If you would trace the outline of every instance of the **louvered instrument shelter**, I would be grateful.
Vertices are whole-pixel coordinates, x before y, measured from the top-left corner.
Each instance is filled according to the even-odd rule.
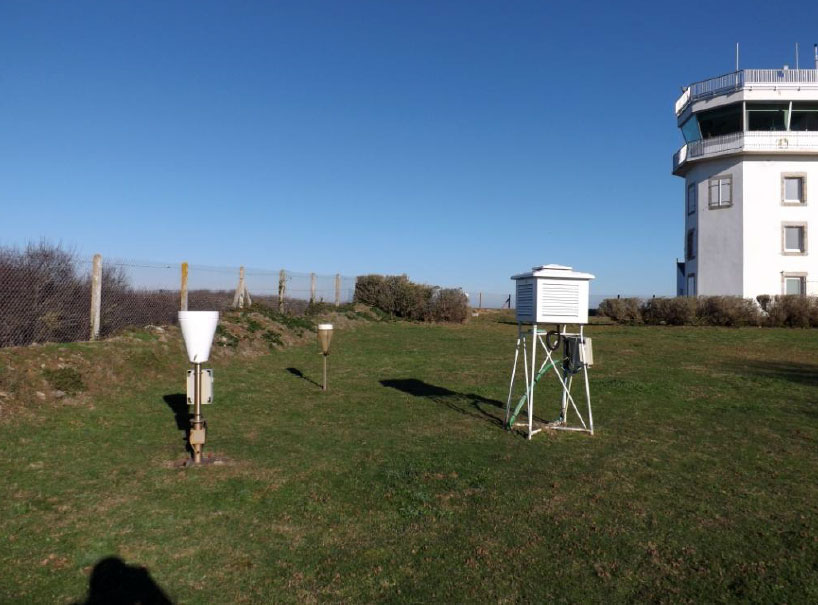
[[[571,267],[553,264],[533,267],[531,272],[511,276],[516,282],[516,315],[518,323],[531,324],[584,324],[588,323],[589,283],[595,275],[573,271]]]

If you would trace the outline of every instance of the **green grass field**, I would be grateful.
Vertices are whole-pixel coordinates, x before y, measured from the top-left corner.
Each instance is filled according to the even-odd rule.
[[[163,346],[151,335],[123,342],[38,347],[38,355],[80,355],[104,366],[113,347],[124,356],[111,372],[110,384],[75,404],[28,405],[0,421],[0,603],[82,603],[90,589],[113,583],[124,591],[159,587],[173,603],[446,602],[817,602],[818,586],[818,332],[803,330],[591,326],[596,364],[590,373],[597,435],[544,432],[528,441],[501,428],[516,331],[508,316],[489,314],[462,326],[361,322],[334,335],[329,392],[319,390],[321,362],[316,343],[256,357],[214,355],[216,404],[205,408],[209,426],[206,452],[226,459],[226,464],[181,469],[177,463],[184,458],[184,358],[177,335]],[[560,404],[553,384],[538,391],[537,412],[554,417]],[[116,556],[131,568],[118,578],[102,560]]]

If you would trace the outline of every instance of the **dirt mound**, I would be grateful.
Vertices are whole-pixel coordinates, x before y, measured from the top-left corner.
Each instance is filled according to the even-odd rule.
[[[92,406],[95,398],[144,387],[145,382],[171,372],[183,372],[188,366],[180,329],[176,326],[147,326],[141,329],[127,330],[105,340],[93,342],[52,343],[19,347],[0,348],[0,423],[20,415],[47,415],[48,406],[81,405]],[[250,358],[282,351],[289,347],[314,342],[318,323],[334,323],[336,329],[351,330],[382,319],[381,315],[362,305],[345,305],[340,308],[319,304],[310,306],[304,317],[279,313],[270,307],[255,305],[249,308],[222,312],[211,355],[216,361],[237,356]]]

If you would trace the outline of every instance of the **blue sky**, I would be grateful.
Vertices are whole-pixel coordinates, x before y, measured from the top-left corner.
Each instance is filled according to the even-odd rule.
[[[408,273],[414,281],[495,292],[510,291],[509,275],[553,261],[597,274],[593,293],[668,294],[675,286],[674,262],[683,247],[683,181],[670,173],[672,155],[682,143],[672,110],[681,85],[734,70],[736,41],[741,44],[741,67],[794,65],[794,43],[800,42],[802,67],[811,67],[818,11],[814,3],[791,4],[769,17],[769,3],[390,1],[205,2],[36,2],[3,0],[0,13],[0,245],[20,245],[45,238],[89,255],[226,266],[238,265],[321,273]]]

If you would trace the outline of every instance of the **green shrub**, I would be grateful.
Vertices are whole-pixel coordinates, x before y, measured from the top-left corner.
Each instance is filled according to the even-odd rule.
[[[429,305],[429,313],[431,321],[446,322],[454,322],[463,323],[468,318],[468,299],[463,291],[459,289],[437,289],[433,295]]]
[[[411,282],[406,275],[385,276],[375,275],[366,275],[357,277],[354,298],[354,302],[365,304],[389,314],[391,316],[416,321],[443,321],[464,322],[468,316],[468,301],[464,293],[458,289],[442,289],[422,284]]]
[[[609,318],[620,323],[642,323],[642,316],[640,306],[640,302],[638,298],[609,298],[601,301],[598,308],[598,314]]]
[[[648,324],[684,325],[688,325],[696,322],[696,314],[697,302],[695,298],[689,297],[679,297],[669,298],[661,297],[647,300],[641,308],[643,321]]]
[[[753,300],[735,296],[709,296],[691,300],[698,300],[697,315],[700,323],[707,325],[736,327],[741,326],[759,326],[762,321],[762,315],[758,305]]]
[[[768,304],[766,324],[772,327],[792,327],[805,328],[818,326],[818,302],[815,297],[810,297],[795,295],[780,295],[772,298]]]

